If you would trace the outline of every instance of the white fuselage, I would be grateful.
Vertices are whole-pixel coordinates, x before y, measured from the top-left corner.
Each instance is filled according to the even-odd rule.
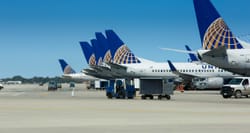
[[[169,66],[167,62],[160,63],[152,62],[146,62],[142,61],[142,63],[136,64],[123,64],[128,68],[127,71],[128,73],[133,74],[137,77],[159,77],[163,78],[174,77],[179,77],[171,71]],[[173,64],[179,72],[190,75],[200,77],[224,77],[226,78],[235,76],[236,75],[232,73],[219,68],[205,63],[197,63],[188,62],[184,63],[173,63]]]
[[[219,67],[231,72],[242,75],[246,76],[250,76],[250,49],[227,49],[226,51],[226,55],[224,56],[214,56],[216,57],[210,56],[206,56],[203,54],[209,51],[207,50],[199,50],[198,52],[202,60],[208,63]]]

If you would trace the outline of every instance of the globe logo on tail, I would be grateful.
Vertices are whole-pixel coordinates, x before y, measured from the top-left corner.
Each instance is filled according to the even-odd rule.
[[[203,45],[203,49],[211,49],[216,48],[220,46],[225,46],[229,49],[238,49],[242,48],[241,44],[239,43],[228,27],[225,23],[222,18],[219,18],[215,20],[208,28],[205,35],[204,34]]]
[[[129,49],[126,45],[122,45],[119,49],[118,48],[113,59],[115,60],[112,62],[119,64],[128,64],[137,63],[141,63],[139,59],[137,59],[134,55]]]
[[[105,59],[102,61],[106,62],[111,62],[111,57],[112,59],[111,52],[112,51],[108,50],[105,55],[104,58]]]
[[[96,65],[95,55],[93,53],[89,59],[89,65]]]

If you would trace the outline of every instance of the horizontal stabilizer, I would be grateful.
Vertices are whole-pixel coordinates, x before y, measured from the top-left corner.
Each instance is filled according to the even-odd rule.
[[[190,53],[189,54],[191,61],[191,62],[198,61],[199,61],[199,60],[196,55],[197,54]],[[185,45],[185,47],[187,51],[191,51],[191,50],[188,45]]]
[[[162,50],[168,51],[172,51],[182,53],[192,54],[196,54],[196,52],[194,51],[182,50],[178,49],[166,48],[159,48]]]
[[[221,47],[214,49],[211,50],[203,54],[203,56],[218,57],[225,57],[227,55],[226,51],[226,47],[225,46],[221,46]]]

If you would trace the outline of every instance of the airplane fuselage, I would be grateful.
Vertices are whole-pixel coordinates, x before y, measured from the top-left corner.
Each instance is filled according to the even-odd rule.
[[[149,63],[131,64],[124,65],[129,69],[127,69],[127,73],[128,73],[135,76],[136,77],[160,77],[164,78],[175,77],[179,77],[171,71],[169,66],[168,63],[162,62],[164,63],[159,63],[153,62],[155,63]],[[183,73],[188,74],[199,77],[214,77],[216,76],[228,78],[228,77],[232,77],[236,76],[236,75],[232,73],[206,63],[194,63],[189,62],[185,63],[173,63],[175,67],[176,67],[178,71]]]
[[[209,51],[207,50],[199,50],[198,52],[202,60],[208,63],[219,67],[231,72],[242,75],[246,76],[250,76],[250,49],[227,49],[226,52],[226,54],[221,56],[206,56],[205,53]]]

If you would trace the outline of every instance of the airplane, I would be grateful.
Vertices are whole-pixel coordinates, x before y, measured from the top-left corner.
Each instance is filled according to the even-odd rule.
[[[192,88],[197,89],[217,89],[221,88],[224,84],[224,79],[231,79],[232,77],[239,76],[237,75],[233,75],[232,73],[228,72],[225,71],[225,73],[227,73],[231,76],[221,75],[218,73],[218,75],[209,73],[203,73],[201,76],[198,72],[197,74],[193,72],[192,72],[194,68],[187,67],[185,72],[177,67],[174,66],[172,62],[168,60],[168,63],[170,68],[173,73],[177,75],[183,79],[183,83],[186,84],[190,85]],[[206,64],[207,63],[201,63],[200,61],[200,64],[207,65],[211,67],[215,67],[214,66]],[[219,70],[217,71],[223,72],[224,70],[222,69],[216,68],[214,68]]]
[[[110,30],[105,30],[107,43],[105,47],[109,47],[105,55],[109,54],[110,61],[106,61],[103,57],[103,62],[109,65],[106,72],[100,74],[106,74],[106,75],[110,74],[111,77],[115,78],[121,78],[119,77],[128,78],[146,78],[144,77],[151,78],[177,78],[179,75],[172,73],[172,72],[167,62],[157,62],[151,61],[141,58],[135,56],[131,51],[123,42],[114,31]],[[189,73],[189,74],[197,77],[201,75],[205,77],[212,77],[219,76],[227,78],[235,75],[231,73],[221,69],[205,63],[196,63],[184,62],[182,63],[172,63],[178,68],[180,68],[180,71],[184,73]],[[93,70],[98,75],[100,71],[95,71],[99,69],[102,70],[103,68],[97,65]],[[81,45],[83,49],[83,53],[85,53],[85,57],[88,56],[87,51],[84,45]],[[93,47],[97,47],[102,44],[98,41],[96,41],[100,43],[92,45]],[[118,75],[117,77],[113,75],[114,73]],[[87,47],[90,47],[89,43]],[[89,58],[86,59],[89,60]],[[98,48],[93,48],[96,49]]]
[[[231,72],[245,76],[250,76],[250,44],[234,36],[232,32],[222,18],[210,1],[211,0],[193,0],[197,21],[198,26],[202,45],[203,49],[197,51],[198,53],[198,57],[203,61]]]
[[[179,71],[178,67],[176,68],[171,61],[168,61],[168,63],[173,73],[174,73],[183,79],[183,82],[190,83],[193,88],[200,89],[217,89],[223,86],[224,82],[228,82],[226,81],[232,78],[232,77],[241,76],[241,75],[230,73],[231,76],[215,75],[199,75],[192,73],[188,73],[187,71],[184,73]],[[160,49],[171,51],[179,52],[184,53],[188,53],[190,58],[189,61],[191,63],[207,65],[217,68],[214,66],[213,66],[201,61],[197,56],[197,54],[193,53],[189,46],[185,45],[186,51],[177,49],[167,48],[162,48]],[[226,71],[222,69],[219,71],[223,71],[227,72]]]
[[[72,79],[88,80],[89,81],[98,80],[98,78],[91,76],[85,74],[81,72],[80,73],[76,73],[74,69],[69,65],[68,64],[65,60],[61,59],[59,59],[59,62],[62,69],[63,73],[62,77]]]

